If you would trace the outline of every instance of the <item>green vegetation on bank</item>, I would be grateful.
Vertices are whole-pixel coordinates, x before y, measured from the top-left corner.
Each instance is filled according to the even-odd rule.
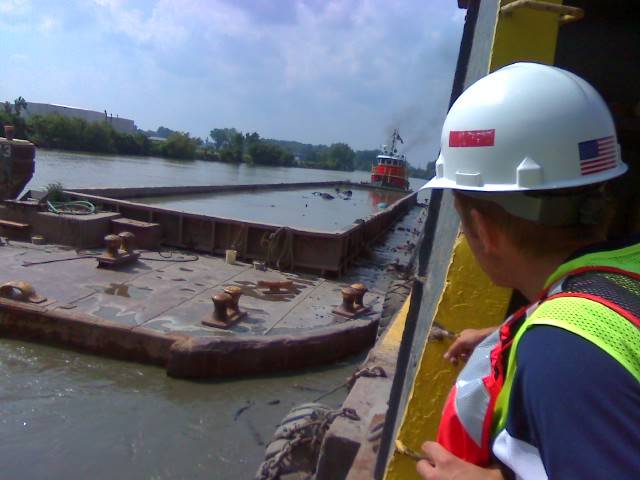
[[[118,132],[107,122],[87,122],[82,119],[62,116],[57,114],[37,115],[32,116],[25,120],[20,114],[20,110],[6,101],[0,113],[0,124],[4,136],[4,124],[14,124],[16,138],[26,138],[38,146],[44,148],[101,153],[113,153],[129,155],[150,155],[184,159],[192,159],[196,157],[196,151],[203,142],[199,139],[191,138],[188,133],[172,132],[163,142],[154,142],[141,132],[130,134]]]
[[[157,156],[179,159],[199,159],[238,164],[285,166],[348,171],[358,170],[369,171],[380,150],[354,150],[344,142],[330,145],[315,145],[298,142],[261,138],[258,133],[244,133],[233,128],[214,128],[204,141],[185,132],[174,131],[162,126],[155,131],[138,131],[133,134],[118,132],[107,122],[87,122],[79,118],[68,117],[57,114],[35,115],[25,118],[20,114],[29,107],[24,98],[18,97],[13,103],[5,102],[0,109],[0,135],[4,135],[4,124],[14,124],[16,138],[27,138],[39,147],[65,150],[132,155]],[[410,176],[424,178],[430,176],[434,166],[432,162],[427,169],[409,168]]]
[[[244,162],[249,164],[287,166],[296,166],[300,167],[350,171],[354,170],[354,163],[355,153],[350,146],[344,143],[337,143],[330,146],[302,144],[298,142],[264,139],[256,132],[244,134],[234,128],[215,128],[210,133],[211,142],[204,145],[206,157],[216,160],[231,163],[237,163]]]

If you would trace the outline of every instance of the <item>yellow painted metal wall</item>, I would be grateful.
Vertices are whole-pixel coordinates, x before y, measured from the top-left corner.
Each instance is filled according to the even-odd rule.
[[[433,320],[450,331],[458,332],[466,328],[480,328],[499,324],[504,318],[511,295],[511,290],[495,287],[477,264],[463,235],[459,235],[451,257],[446,281]],[[398,439],[411,448],[419,451],[422,442],[435,439],[442,409],[448,393],[459,371],[442,358],[450,342],[430,341],[424,348],[412,389],[398,434]],[[519,9],[508,15],[501,15],[496,11],[496,22],[491,59],[487,69],[487,73],[517,61],[531,61],[553,64],[558,30],[558,16],[552,13],[523,9]],[[385,476],[388,480],[419,478],[415,472],[415,461],[396,453],[390,457]],[[560,0],[549,0],[560,5]],[[503,6],[510,2],[502,1]]]
[[[505,65],[520,61],[529,61],[548,64],[553,64],[558,33],[558,14],[524,8],[518,8],[511,13],[499,15],[494,36],[494,44],[489,69],[489,73]],[[544,0],[548,3],[562,4],[562,0]],[[512,2],[502,0],[502,6]]]
[[[446,285],[439,302],[434,321],[449,330],[457,332],[465,328],[479,328],[500,323],[504,317],[511,294],[511,290],[495,287],[474,260],[464,236],[460,235],[454,247],[448,272]],[[406,445],[418,451],[422,441],[435,439],[441,411],[447,394],[459,371],[442,357],[451,341],[431,341],[424,350],[398,437]],[[417,477],[415,470],[415,461],[400,455],[394,455],[388,467],[386,479],[407,479]]]

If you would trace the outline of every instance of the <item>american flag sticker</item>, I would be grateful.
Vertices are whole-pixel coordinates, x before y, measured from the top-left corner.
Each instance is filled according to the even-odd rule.
[[[579,152],[581,175],[587,175],[596,173],[616,167],[616,144],[614,136],[609,136],[601,138],[578,143]]]

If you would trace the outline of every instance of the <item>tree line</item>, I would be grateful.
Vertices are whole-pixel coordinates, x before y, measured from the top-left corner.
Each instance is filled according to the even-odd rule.
[[[353,150],[347,143],[335,143],[331,145],[315,145],[298,142],[263,138],[256,132],[244,133],[233,128],[213,128],[205,141],[186,132],[175,131],[162,126],[155,131],[138,131],[133,134],[116,131],[109,122],[88,122],[83,119],[63,116],[55,113],[25,117],[20,114],[29,106],[23,97],[18,97],[13,103],[5,102],[0,112],[0,130],[4,136],[3,124],[14,124],[16,138],[25,138],[42,148],[132,155],[157,156],[181,159],[199,159],[239,164],[244,163],[251,165],[295,166],[299,167],[348,171],[359,170],[369,171],[380,150]],[[429,171],[410,167],[410,175],[425,178]]]
[[[65,150],[115,154],[155,156],[189,159],[195,158],[197,149],[203,141],[190,137],[188,133],[173,132],[164,140],[160,142],[151,141],[142,131],[131,134],[120,132],[114,129],[108,121],[100,122],[88,122],[79,118],[63,116],[55,113],[31,116],[25,119],[21,114],[24,107],[18,98],[13,104],[5,102],[0,113],[0,125],[4,136],[4,124],[14,124],[16,137],[28,139],[39,147]]]
[[[217,128],[210,131],[211,142],[205,145],[206,153],[209,158],[228,163],[244,163],[260,165],[295,166],[299,167],[351,171],[355,169],[354,161],[356,154],[350,146],[344,143],[336,143],[329,146],[304,144],[297,142],[261,138],[257,132],[249,133],[243,133],[233,128]]]

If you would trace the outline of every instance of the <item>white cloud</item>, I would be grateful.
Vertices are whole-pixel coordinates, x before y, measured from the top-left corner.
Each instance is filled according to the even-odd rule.
[[[16,52],[18,53],[12,53],[9,57],[10,61],[15,62],[24,62],[28,60],[29,60],[29,56],[23,53]]]
[[[24,15],[28,13],[31,9],[31,0],[2,0],[0,3],[0,14],[13,15]]]
[[[55,29],[59,26],[59,21],[55,18],[48,16],[42,18],[39,26],[42,31],[46,33],[48,33]]]
[[[99,8],[98,15],[106,28],[121,33],[142,44],[163,49],[181,47],[190,37],[205,35],[252,36],[247,17],[238,9],[222,2],[212,1],[183,0],[177,2],[173,0],[158,0],[148,14],[126,0],[93,0]]]
[[[12,31],[20,52],[29,55],[30,62],[22,61],[19,74],[14,74],[14,84],[21,85],[19,94],[40,98],[118,111],[148,128],[162,124],[203,136],[213,127],[232,127],[259,132],[263,136],[320,143],[347,142],[357,148],[373,148],[382,142],[387,129],[399,125],[407,144],[419,144],[437,136],[447,106],[464,13],[448,0],[177,0],[57,0],[43,0],[39,4],[36,29],[21,16]],[[30,2],[11,0],[12,11],[32,7]],[[437,143],[424,148],[424,158],[431,158]],[[66,55],[52,59],[62,47]],[[46,69],[49,78],[37,84]]]

